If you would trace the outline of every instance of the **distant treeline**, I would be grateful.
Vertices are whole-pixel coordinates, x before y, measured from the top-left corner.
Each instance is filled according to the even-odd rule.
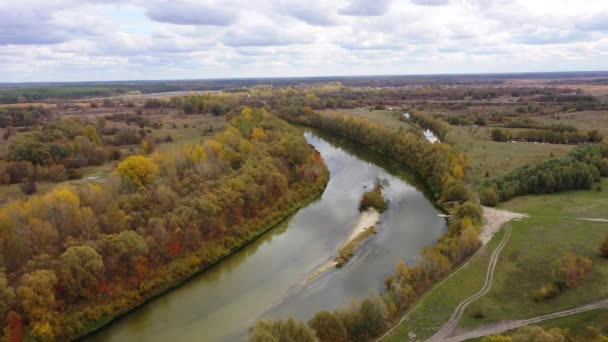
[[[594,143],[600,143],[603,139],[603,135],[597,130],[591,130],[587,132],[579,132],[577,129],[571,130],[566,127],[562,130],[556,129],[536,129],[514,130],[508,130],[496,128],[491,131],[491,136],[492,140],[500,142],[513,141],[558,144],[571,144]]]
[[[508,174],[489,181],[481,193],[482,204],[492,206],[501,201],[506,201],[514,197],[530,194],[540,194],[557,192],[576,189],[591,189],[594,182],[598,181],[601,176],[608,176],[608,143],[579,146],[563,157],[521,167]]]

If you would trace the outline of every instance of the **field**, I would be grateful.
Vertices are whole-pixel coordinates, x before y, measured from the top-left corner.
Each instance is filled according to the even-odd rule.
[[[408,319],[395,330],[385,341],[423,340],[431,336],[444,323],[448,320],[455,308],[459,303],[479,290],[483,282],[487,268],[490,256],[502,239],[504,234],[504,230],[494,236],[485,249],[469,266],[464,267],[435,287],[424,297],[409,315]]]
[[[608,276],[608,259],[600,257],[598,249],[600,243],[608,234],[608,223],[581,221],[573,218],[608,218],[605,210],[608,206],[608,180],[603,179],[603,191],[580,191],[542,196],[526,196],[507,203],[501,207],[509,210],[529,213],[532,217],[511,223],[513,232],[510,240],[502,254],[497,267],[495,280],[490,292],[468,308],[461,323],[465,327],[472,327],[507,319],[526,318],[570,308],[604,298],[608,296],[608,286],[604,281]],[[534,302],[532,293],[552,279],[552,267],[565,251],[574,251],[577,255],[590,257],[593,262],[592,274],[581,287],[564,290],[557,298],[542,302]]]
[[[505,174],[523,165],[561,156],[570,151],[575,146],[571,145],[495,142],[490,139],[489,128],[479,128],[456,126],[451,126],[448,135],[448,139],[469,156],[472,168],[472,180],[475,186],[479,186],[487,179]]]

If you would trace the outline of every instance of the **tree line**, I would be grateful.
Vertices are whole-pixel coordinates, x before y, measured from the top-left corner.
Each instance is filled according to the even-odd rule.
[[[597,130],[592,130],[585,132],[581,132],[577,130],[532,129],[516,130],[508,130],[496,128],[491,131],[491,136],[492,140],[500,142],[514,141],[525,142],[547,143],[552,144],[572,144],[595,143],[603,142],[603,135]]]
[[[514,197],[530,194],[543,194],[578,189],[591,189],[594,183],[598,181],[601,176],[608,176],[608,143],[583,145],[575,148],[564,157],[553,159],[538,163],[525,165],[507,174],[486,182],[485,186],[480,195],[481,204],[493,206],[502,201],[506,201]]]
[[[347,118],[336,115],[319,115],[303,107],[294,116],[292,111],[280,114],[292,122],[315,127],[327,132],[359,142],[402,163],[417,172],[424,179],[440,205],[451,214],[447,232],[441,236],[435,246],[424,248],[421,259],[416,265],[411,266],[401,262],[396,267],[395,273],[385,280],[385,288],[382,293],[354,303],[348,310],[328,311],[319,312],[307,323],[294,320],[261,320],[250,330],[249,341],[282,341],[296,338],[300,341],[354,341],[367,340],[378,336],[388,328],[388,324],[396,319],[436,282],[448,273],[452,268],[474,252],[480,245],[478,235],[482,219],[482,213],[474,195],[466,184],[469,167],[465,155],[446,144],[431,144],[418,135],[410,132],[393,131],[360,118]]]
[[[42,340],[65,340],[77,337],[101,320],[117,316],[176,285],[265,231],[322,192],[328,177],[327,171],[320,155],[309,146],[300,131],[263,110],[246,108],[231,120],[224,131],[201,144],[187,145],[165,153],[130,156],[119,163],[114,176],[101,184],[91,184],[76,188],[59,187],[43,195],[32,196],[27,200],[10,202],[0,209],[0,321],[5,324],[0,337],[16,342],[22,338]]]

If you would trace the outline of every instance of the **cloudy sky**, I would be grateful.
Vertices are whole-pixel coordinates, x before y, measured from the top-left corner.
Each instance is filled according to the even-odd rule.
[[[608,70],[608,0],[245,0],[0,0],[0,82],[219,78],[248,77],[395,74],[469,73],[586,70]]]

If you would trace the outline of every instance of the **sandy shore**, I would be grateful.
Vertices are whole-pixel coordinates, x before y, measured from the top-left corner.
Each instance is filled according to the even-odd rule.
[[[366,229],[375,225],[380,222],[380,212],[373,208],[369,208],[361,213],[359,218],[351,233],[347,239],[342,243],[341,247],[347,244],[353,240],[358,236],[363,233]]]
[[[340,248],[346,245],[355,239],[369,228],[374,226],[380,222],[380,213],[377,209],[370,208],[361,213],[357,222],[351,232],[348,238],[341,244]],[[321,275],[326,272],[336,267],[339,263],[334,259],[323,264],[317,269],[313,272],[307,277],[307,281],[313,280]]]
[[[518,220],[522,218],[529,216],[525,214],[518,213],[487,207],[483,207],[483,225],[482,230],[479,237],[483,245],[490,241],[494,234],[498,232],[504,224],[512,220]]]

